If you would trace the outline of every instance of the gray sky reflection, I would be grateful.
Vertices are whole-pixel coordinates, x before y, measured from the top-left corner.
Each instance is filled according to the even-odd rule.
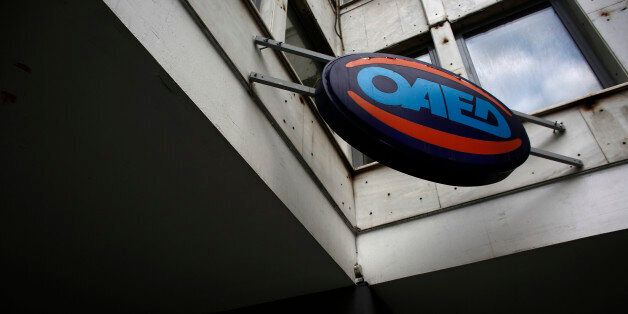
[[[567,31],[552,8],[547,8],[527,16],[466,39],[467,48],[482,86],[511,108],[525,112],[531,112],[561,102],[585,95],[591,92],[601,89],[599,82]]]

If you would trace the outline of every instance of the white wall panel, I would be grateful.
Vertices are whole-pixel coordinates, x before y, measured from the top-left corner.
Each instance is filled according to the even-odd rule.
[[[585,106],[580,109],[583,116],[608,161],[613,162],[628,159],[628,91],[623,91],[625,92],[616,94],[602,100],[598,100],[591,106]]]
[[[502,0],[442,0],[448,17],[449,21],[453,22],[458,20],[470,14],[485,8],[493,4],[500,2]]]
[[[358,236],[358,262],[362,265],[366,281],[373,284],[457,266],[541,247],[628,228],[628,179],[628,165],[621,165],[540,187],[452,211],[365,233]]]
[[[270,31],[274,39],[278,41],[284,41],[285,37],[286,24],[287,14],[287,0],[265,0],[261,2],[259,10],[261,16],[264,22]]]
[[[364,11],[365,9],[363,5],[341,15],[341,24],[343,37],[343,41],[345,48],[344,54],[365,52],[369,52],[369,47],[366,34],[366,27]]]
[[[440,66],[466,78],[467,75],[457,43],[450,24],[447,20],[443,24],[435,26],[430,29],[434,46],[440,62]]]
[[[359,174],[354,178],[355,201],[358,209],[357,216],[357,226],[361,229],[369,228],[394,221],[428,212],[440,208],[435,183],[413,177],[387,167],[379,167],[370,171]]]
[[[587,14],[602,37],[606,42],[625,69],[628,68],[628,42],[626,33],[628,30],[628,0],[625,0],[620,2],[596,11],[591,12]]]
[[[429,25],[432,26],[443,21],[447,19],[447,16],[442,0],[421,0],[426,17]]]
[[[589,13],[602,9],[611,5],[619,3],[625,1],[623,0],[577,0],[577,2],[585,13]]]
[[[313,109],[305,104],[298,95],[263,85],[255,84],[254,89],[274,119],[309,165],[338,205],[343,210],[342,204],[353,198],[353,190],[351,186],[351,181],[347,178],[349,172],[343,160],[345,157],[343,153],[335,149],[332,138],[327,137],[324,131],[325,125],[320,124],[317,120],[307,127],[319,129],[314,134],[326,136],[317,139],[317,147],[320,153],[311,158],[311,152],[303,151],[304,131],[304,119],[313,113]],[[291,80],[289,73],[272,49],[259,50],[252,42],[253,36],[261,34],[259,27],[254,21],[245,5],[242,1],[199,1],[195,0],[190,2],[193,7],[210,30],[222,47],[233,61],[243,77],[247,78],[251,70],[286,80]],[[355,214],[348,211],[348,205],[343,212],[352,222]],[[345,181],[342,186],[335,184],[335,177]],[[321,163],[327,165],[322,167]]]
[[[606,164],[607,162],[595,139],[591,133],[578,108],[571,108],[545,117],[547,120],[564,122],[567,131],[563,134],[555,133],[550,129],[534,124],[524,123],[527,132],[531,142],[532,146],[572,157],[581,159],[584,164],[583,170]],[[437,188],[442,207],[448,207],[525,186],[555,178],[579,171],[572,166],[533,156],[530,156],[526,162],[512,173],[509,177],[502,181],[494,184],[476,187],[459,187],[437,184]]]
[[[427,21],[424,15],[420,0],[373,0],[341,14],[341,23],[345,48],[345,53],[364,52],[373,52],[386,48],[411,37],[428,31]]]

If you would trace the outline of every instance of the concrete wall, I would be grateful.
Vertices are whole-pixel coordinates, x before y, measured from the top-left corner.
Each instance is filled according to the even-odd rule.
[[[421,4],[420,0],[363,0],[341,12],[341,23],[345,53],[370,52],[380,50],[412,37],[429,31],[428,25]]]
[[[544,186],[448,212],[358,235],[358,262],[363,268],[366,281],[373,284],[493,258],[522,251],[628,228],[628,198],[625,192],[628,188],[628,165],[621,165],[579,176],[554,184]]]
[[[367,282],[376,283],[459,265],[570,240],[626,228],[627,224],[621,192],[625,187],[621,179],[628,169],[622,165],[628,157],[628,92],[625,84],[598,93],[596,97],[585,97],[554,106],[543,115],[546,119],[563,122],[568,130],[563,134],[554,133],[549,129],[524,123],[533,146],[581,159],[585,166],[581,169],[532,156],[508,178],[501,182],[483,187],[457,187],[438,184],[411,177],[386,167],[376,166],[360,170],[354,181],[357,215],[359,263],[363,266]],[[531,1],[464,0],[460,1],[422,0],[421,20],[430,27],[411,36],[429,30],[441,66],[462,76],[467,76],[456,39],[457,31],[491,18],[496,18],[514,7]],[[355,32],[345,36],[345,47],[359,51],[373,51],[397,44],[402,40],[402,36],[391,42],[383,40],[384,33],[398,26],[397,5],[375,1],[358,1],[343,12],[343,30]],[[612,54],[625,66],[626,41],[619,38],[626,30],[627,23],[622,23],[626,14],[625,1],[584,1],[578,1],[594,29],[611,50]],[[382,25],[374,20],[385,15],[390,24]],[[575,176],[582,171],[592,171],[585,176]],[[616,71],[624,71],[620,66]]]
[[[340,33],[340,20],[336,21],[336,9],[332,7],[330,1],[326,0],[305,0],[323,34],[335,55],[339,56],[343,54],[343,47],[341,38],[337,35]]]
[[[295,94],[264,86],[249,86],[246,80],[250,71],[256,71],[284,79],[291,79],[289,69],[282,62],[279,55],[269,49],[261,51],[253,44],[252,38],[264,32],[252,17],[253,13],[244,1],[190,1],[191,6],[204,25],[200,25],[185,7],[185,3],[177,1],[150,2],[142,1],[113,1],[104,1],[168,73],[291,211],[329,253],[349,276],[353,276],[355,257],[354,235],[344,222],[343,214],[351,221],[355,221],[352,184],[348,170],[343,163],[341,153],[335,148],[306,100]]]
[[[251,17],[255,12],[246,1],[191,1],[187,2],[201,25],[179,4],[157,6],[141,2],[123,1],[111,6],[113,10],[267,183],[348,273],[355,258],[355,246],[350,243],[353,236],[349,228],[342,226],[343,216],[348,223],[362,230],[358,238],[358,259],[363,265],[367,279],[378,282],[512,253],[506,249],[495,252],[485,250],[494,243],[480,236],[490,216],[503,209],[506,216],[528,213],[527,200],[548,194],[555,196],[542,205],[544,209],[559,208],[557,216],[547,213],[547,230],[541,220],[531,226],[517,219],[515,234],[499,236],[522,236],[523,242],[515,250],[523,250],[625,228],[621,202],[610,202],[606,208],[616,223],[609,223],[601,217],[586,224],[577,217],[589,215],[587,206],[596,204],[599,195],[612,199],[620,196],[621,183],[606,187],[602,182],[618,180],[626,171],[624,166],[615,166],[628,158],[626,104],[627,92],[624,86],[600,92],[597,96],[576,100],[553,109],[545,118],[564,122],[567,133],[557,134],[539,126],[526,124],[533,146],[582,159],[585,167],[580,169],[531,156],[511,177],[502,182],[484,187],[465,188],[442,185],[414,178],[384,167],[370,167],[355,174],[343,164],[344,155],[315,113],[310,101],[291,93],[260,85],[248,86],[246,82],[247,73],[254,71],[289,80],[296,78],[282,56],[269,49],[261,51],[246,44],[247,38],[264,32]],[[362,0],[345,7],[340,14],[345,53],[381,50],[430,32],[441,66],[462,75],[466,74],[455,38],[457,29],[481,12],[485,15],[500,14],[508,8],[503,1]],[[337,53],[338,45],[329,27],[333,21],[331,6],[307,1],[328,41]],[[600,3],[601,8],[591,6],[587,15],[620,60],[626,50],[616,38],[617,31],[609,31],[596,22],[590,13],[610,8]],[[562,207],[566,199],[556,192],[568,195],[583,205],[575,209]],[[442,253],[438,244],[442,237],[452,237],[445,246],[454,251]],[[419,250],[431,250],[437,255],[427,263],[422,263],[423,253]],[[613,11],[619,21],[624,14],[620,9]],[[425,218],[432,213],[442,212],[454,208],[458,209]],[[576,176],[580,171],[592,171],[588,175]],[[425,236],[425,242],[421,242],[414,234]],[[220,93],[206,86],[218,86]],[[470,222],[469,230],[463,229],[466,221]],[[452,230],[455,236],[441,230]],[[517,0],[509,5],[525,3]],[[453,259],[448,254],[463,257]],[[572,232],[561,233],[566,228]]]
[[[628,68],[628,40],[626,40],[626,25],[628,25],[628,1],[608,0],[578,0],[577,2],[582,10],[587,16],[595,27],[599,34],[605,41],[616,57],[621,63],[625,69]]]
[[[263,21],[275,40],[280,41],[285,41],[287,9],[288,0],[266,0],[261,2],[258,10]]]
[[[532,156],[506,180],[489,186],[465,188],[436,184],[413,178],[389,169],[362,170],[356,177],[354,186],[358,211],[357,228],[365,229],[477,200],[560,177],[578,171],[572,167]],[[617,88],[592,99],[572,100],[574,106],[545,116],[549,120],[562,121],[569,130],[563,135],[552,133],[549,129],[526,123],[525,126],[530,136],[533,146],[582,159],[585,165],[583,170],[623,160],[628,157],[628,146],[622,144],[628,136],[625,118],[621,112],[626,105],[627,92]],[[414,14],[424,14],[430,25],[430,32],[441,66],[463,76],[467,76],[452,23],[466,25],[469,16],[478,13],[483,18],[494,18],[516,5],[526,4],[524,0],[505,3],[498,1],[456,1],[424,0],[421,5],[425,10]],[[616,6],[620,9],[604,15],[609,21],[620,20],[626,10],[621,11],[618,1],[595,2],[585,1],[580,4],[596,26],[614,54],[619,57],[628,53],[628,48],[621,47],[625,41],[615,38],[620,31],[600,29],[595,19]],[[360,1],[342,15],[378,5],[378,1]],[[378,6],[384,11],[395,12],[397,7],[393,5]]]
[[[548,129],[534,124],[524,123],[533,146],[581,159],[585,166],[579,170],[567,165],[532,156],[506,179],[491,185],[476,187],[458,187],[439,184],[411,177],[388,168],[376,168],[370,171],[364,171],[357,175],[354,184],[358,212],[357,226],[361,229],[365,229],[477,200],[513,190],[555,179],[581,171],[628,159],[628,145],[624,144],[628,138],[628,121],[624,113],[628,107],[628,91],[623,90],[593,101],[580,101],[577,106],[544,116],[550,120],[563,122],[568,130],[563,134],[555,133]]]

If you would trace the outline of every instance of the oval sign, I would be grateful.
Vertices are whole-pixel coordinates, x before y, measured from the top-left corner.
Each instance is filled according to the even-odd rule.
[[[318,109],[325,120],[336,133],[361,152],[385,165],[413,176],[440,183],[459,186],[472,186],[489,184],[502,180],[527,159],[530,151],[529,139],[519,119],[502,103],[489,93],[473,83],[451,72],[417,60],[388,54],[367,53],[342,56],[328,63],[323,70],[322,79],[315,96]]]

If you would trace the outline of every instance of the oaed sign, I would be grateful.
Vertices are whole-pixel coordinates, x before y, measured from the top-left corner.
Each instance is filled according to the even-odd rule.
[[[440,183],[461,186],[483,185],[497,182],[505,178],[529,157],[530,145],[528,137],[519,119],[503,104],[489,93],[478,86],[446,70],[412,59],[393,55],[368,53],[343,56],[328,63],[325,67],[315,96],[318,109],[322,116],[332,129],[350,144],[368,156],[388,166],[413,176]]]

